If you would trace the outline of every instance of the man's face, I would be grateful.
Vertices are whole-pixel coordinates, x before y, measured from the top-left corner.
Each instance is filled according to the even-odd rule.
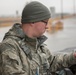
[[[47,22],[48,24],[48,20],[43,20],[39,22],[35,22],[34,25],[33,29],[34,33],[34,37],[39,37],[44,33],[47,28],[48,30]]]

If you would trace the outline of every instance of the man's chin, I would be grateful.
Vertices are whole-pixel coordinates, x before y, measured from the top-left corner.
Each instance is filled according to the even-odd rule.
[[[37,37],[40,37],[44,34],[42,34]]]

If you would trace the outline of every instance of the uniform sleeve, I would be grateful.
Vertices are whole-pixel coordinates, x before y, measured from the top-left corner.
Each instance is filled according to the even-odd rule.
[[[69,53],[61,53],[53,55],[55,54],[53,53],[51,53],[50,50],[49,50],[45,47],[43,47],[44,54],[45,52],[46,54],[46,55],[50,64],[50,72],[57,72],[55,71],[60,70],[66,67],[70,67],[71,65],[76,64],[76,57],[74,55],[75,52]]]
[[[74,57],[74,53],[70,53],[68,54],[57,54],[55,57],[53,62],[51,66],[51,71],[54,72],[61,69],[65,67],[69,67],[74,64],[76,64],[76,58]]]
[[[9,48],[11,49],[5,48],[7,49],[3,48],[4,49],[5,49],[1,54],[1,62],[2,60],[1,67],[1,71],[2,75],[28,75],[28,70],[26,66],[24,70],[23,67],[22,63],[18,54],[14,49],[15,48]],[[25,60],[25,62],[26,62],[26,61]],[[27,64],[26,63],[26,65],[27,65]]]

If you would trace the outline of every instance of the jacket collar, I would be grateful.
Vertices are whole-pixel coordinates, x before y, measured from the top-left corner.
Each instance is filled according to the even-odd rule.
[[[47,38],[45,35],[42,35],[42,36],[38,38],[34,38],[34,39],[27,36],[23,31],[20,24],[19,23],[15,23],[17,24],[13,24],[15,25],[6,33],[4,38],[9,37],[7,36],[17,37],[21,39],[25,39],[25,41],[29,43],[31,45],[35,47],[35,48],[41,46],[39,45],[43,44],[43,42],[45,42]]]

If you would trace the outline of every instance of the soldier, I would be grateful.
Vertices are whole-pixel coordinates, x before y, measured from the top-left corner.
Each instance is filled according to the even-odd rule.
[[[33,1],[31,2],[24,7],[22,14],[21,24],[18,23],[14,24],[12,28],[6,33],[2,42],[0,45],[0,75],[48,75],[52,72],[56,72],[58,70],[62,69],[64,67],[68,67],[76,62],[76,53],[73,53],[53,56],[50,52],[46,47],[44,43],[44,42],[47,38],[47,37],[43,35],[43,34],[48,27],[47,24],[50,17],[50,13],[47,7],[45,6],[41,3],[36,1]]]

